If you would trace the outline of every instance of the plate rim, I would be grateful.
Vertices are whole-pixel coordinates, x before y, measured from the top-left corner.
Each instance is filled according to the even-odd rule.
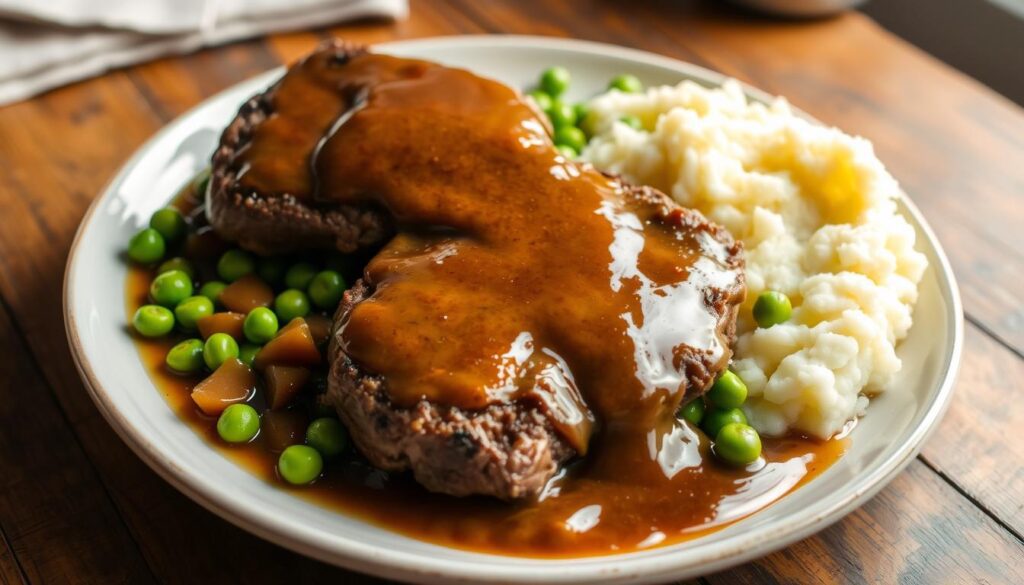
[[[539,563],[528,565],[495,565],[501,559],[524,560],[520,558],[476,552],[480,560],[440,560],[418,553],[375,547],[348,537],[325,543],[315,530],[303,530],[269,514],[254,513],[250,507],[234,502],[204,478],[191,475],[163,456],[141,430],[125,419],[104,389],[84,353],[72,302],[75,292],[72,288],[81,240],[103,202],[152,146],[188,121],[196,111],[241,84],[273,79],[286,69],[280,66],[232,85],[194,105],[161,128],[135,150],[91,202],[76,231],[65,266],[62,295],[65,330],[75,366],[98,411],[134,453],[167,482],[195,502],[224,519],[268,541],[331,564],[393,579],[501,583],[525,580],[552,583],[587,582],[618,583],[684,578],[711,573],[772,553],[829,526],[868,501],[914,459],[950,405],[962,359],[964,320],[959,288],[945,252],[930,225],[910,198],[901,191],[900,207],[910,215],[933,249],[937,266],[933,266],[940,294],[949,308],[952,346],[938,387],[919,424],[911,430],[903,446],[880,463],[869,473],[855,476],[858,489],[824,507],[815,502],[792,521],[739,534],[700,556],[681,563],[673,560],[670,546],[661,555],[640,559],[627,554],[550,559],[528,559]],[[374,49],[412,51],[445,46],[469,48],[485,45],[511,49],[522,48],[580,52],[598,57],[623,59],[666,68],[716,85],[731,77],[681,60],[641,50],[592,41],[529,35],[451,35],[373,44]],[[772,95],[740,81],[746,95],[761,101],[772,100]],[[553,563],[561,563],[563,571],[553,572]],[[807,114],[794,107],[793,111],[812,120]]]

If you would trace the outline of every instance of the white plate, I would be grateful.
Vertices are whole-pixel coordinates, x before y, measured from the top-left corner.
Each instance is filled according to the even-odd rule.
[[[962,309],[950,266],[933,234],[909,200],[901,208],[918,232],[918,246],[929,258],[911,333],[898,349],[904,365],[894,389],[872,402],[867,415],[853,432],[850,450],[826,472],[773,506],[720,531],[683,544],[615,556],[549,560],[524,559],[460,551],[423,542],[318,507],[254,477],[218,453],[177,418],[154,387],[125,331],[124,266],[120,256],[130,236],[208,161],[222,129],[245,99],[264,88],[281,74],[279,69],[242,83],[204,102],[159,132],[131,158],[89,210],[73,245],[65,281],[66,328],[72,351],[84,381],[100,411],[136,453],[169,482],[211,511],[266,539],[308,555],[349,568],[398,579],[434,582],[626,583],[664,581],[713,572],[771,552],[826,527],[865,502],[912,460],[949,403],[962,345]],[[376,46],[377,51],[429,59],[466,68],[518,87],[527,87],[547,65],[561,64],[573,71],[572,99],[599,92],[609,78],[621,72],[632,72],[647,84],[672,84],[688,78],[710,85],[721,83],[721,75],[678,61],[638,51],[585,42],[526,37],[460,37],[412,41]],[[750,89],[753,99],[766,99],[766,94]]]

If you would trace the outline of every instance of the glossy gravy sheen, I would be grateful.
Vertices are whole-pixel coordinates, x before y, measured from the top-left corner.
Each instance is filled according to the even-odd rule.
[[[817,442],[801,438],[765,440],[764,463],[738,470],[716,461],[703,434],[676,419],[675,413],[689,390],[681,347],[693,348],[721,367],[731,357],[708,296],[737,278],[725,261],[727,251],[705,231],[684,227],[684,217],[661,203],[633,195],[621,183],[559,157],[537,115],[513,90],[469,73],[429,63],[377,55],[357,56],[340,68],[321,52],[289,71],[275,95],[275,114],[259,127],[244,156],[242,183],[264,193],[286,193],[316,205],[357,204],[383,207],[396,219],[397,235],[365,266],[364,277],[374,291],[343,322],[342,346],[366,371],[386,376],[390,396],[398,405],[411,406],[423,398],[472,410],[496,402],[517,400],[534,402],[584,458],[554,478],[538,501],[507,503],[485,498],[454,498],[424,491],[405,474],[387,474],[354,457],[330,463],[322,480],[295,493],[421,539],[458,548],[537,557],[605,554],[668,544],[712,531],[765,507],[823,470],[842,454],[844,441]],[[173,340],[138,340],[142,356],[172,408],[225,452],[262,477],[273,481],[276,458],[259,435],[251,444],[230,448],[217,440],[214,420],[199,413],[187,395],[196,381],[169,375],[161,363]],[[127,283],[128,315],[144,302],[151,273],[133,267]]]
[[[189,395],[201,378],[175,376],[164,367],[164,356],[181,338],[149,339],[134,335],[141,359],[172,410],[217,450],[262,479],[317,504],[432,543],[488,553],[550,558],[608,554],[671,544],[713,532],[767,506],[824,471],[844,453],[847,439],[821,441],[800,437],[764,440],[764,466],[744,470],[722,465],[708,451],[705,440],[693,434],[694,448],[677,454],[691,466],[674,483],[638,487],[633,480],[634,462],[625,461],[607,470],[618,479],[606,481],[591,477],[576,465],[571,483],[563,477],[553,482],[551,493],[541,502],[509,504],[486,498],[455,498],[427,492],[405,474],[390,474],[375,469],[356,456],[328,462],[324,476],[311,486],[291,487],[276,476],[277,453],[270,448],[263,433],[245,445],[228,445],[218,438],[215,419],[199,412]],[[153,271],[131,267],[126,280],[126,319],[146,302]],[[299,417],[308,421],[315,417],[306,404],[293,409]],[[261,391],[256,393],[254,406],[260,411]]]
[[[370,262],[363,277],[374,293],[346,316],[340,345],[365,371],[386,376],[391,401],[409,408],[422,399],[472,410],[518,399],[537,403],[578,453],[586,453],[596,424],[602,426],[603,441],[647,451],[648,434],[657,428],[658,442],[673,430],[674,415],[688,389],[685,347],[697,352],[717,370],[732,356],[711,305],[709,289],[733,287],[739,272],[726,265],[728,250],[706,232],[684,225],[684,216],[659,199],[645,199],[588,166],[571,163],[558,154],[536,112],[511,88],[464,71],[426,62],[372,54],[356,56],[340,66],[329,53],[319,52],[288,71],[273,97],[275,114],[257,128],[239,166],[242,185],[266,194],[289,195],[318,204],[370,204],[384,207],[398,224],[397,234]]]

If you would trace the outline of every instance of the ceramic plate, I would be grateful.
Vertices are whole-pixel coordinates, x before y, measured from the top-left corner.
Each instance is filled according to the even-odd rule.
[[[85,384],[101,412],[136,453],[168,481],[208,509],[263,538],[330,563],[391,578],[432,582],[632,583],[664,581],[713,572],[771,552],[826,527],[865,502],[912,460],[949,403],[962,343],[962,309],[949,265],[934,235],[908,199],[901,209],[918,231],[918,248],[927,255],[930,266],[923,279],[911,333],[898,349],[904,367],[893,389],[872,402],[867,415],[852,433],[849,451],[826,472],[769,508],[713,534],[681,544],[615,556],[546,560],[507,557],[451,549],[419,541],[335,512],[329,512],[253,476],[211,448],[171,411],[143,368],[131,339],[125,333],[124,264],[120,256],[129,238],[192,177],[206,165],[224,127],[245,99],[266,87],[282,73],[278,69],[239,84],[197,106],[157,134],[129,160],[86,214],[71,252],[65,282],[66,328],[73,354]],[[570,98],[579,99],[601,91],[609,78],[622,72],[632,72],[648,85],[673,84],[688,78],[709,85],[721,84],[723,76],[689,64],[643,52],[585,42],[527,37],[451,37],[378,45],[376,51],[433,60],[468,69],[518,87],[527,87],[545,66],[558,63],[571,69],[574,77]],[[767,100],[766,94],[749,89],[752,99]]]

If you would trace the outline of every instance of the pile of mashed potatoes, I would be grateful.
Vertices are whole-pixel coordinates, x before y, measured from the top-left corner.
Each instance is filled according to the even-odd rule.
[[[896,210],[901,188],[876,157],[869,141],[799,119],[781,98],[769,106],[747,101],[738,83],[729,81],[719,89],[707,89],[691,82],[629,94],[613,91],[591,100],[587,122],[595,135],[581,157],[603,170],[619,173],[634,182],[654,186],[726,227],[745,244],[749,294],[740,314],[733,368],[750,390],[744,409],[752,426],[765,435],[780,435],[792,429],[825,439],[840,431],[847,422],[863,414],[870,396],[886,390],[901,366],[894,347],[908,333],[926,258],[914,249],[915,230]],[[790,321],[762,330],[753,321],[750,310],[759,293],[772,289],[789,295],[794,309]],[[618,120],[631,115],[642,121],[642,131]]]

